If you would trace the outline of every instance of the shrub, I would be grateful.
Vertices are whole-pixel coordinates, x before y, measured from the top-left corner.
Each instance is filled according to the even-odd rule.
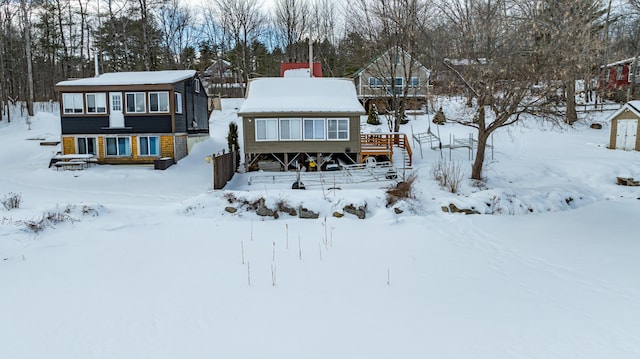
[[[22,198],[20,194],[15,194],[17,193],[10,192],[9,194],[5,195],[1,201],[5,209],[9,210],[13,209],[17,209],[19,208],[22,201]]]
[[[445,189],[452,193],[457,193],[460,185],[464,177],[464,172],[460,164],[456,162],[451,162],[444,160],[440,160],[433,166],[432,172],[434,179],[438,182],[441,189]]]
[[[432,120],[433,123],[436,124],[440,125],[444,125],[446,121],[446,118],[443,112],[442,107],[440,107],[437,112],[434,116]]]
[[[377,106],[373,103],[369,109],[369,113],[368,116],[367,123],[373,125],[380,125],[379,112],[378,114]]]
[[[399,201],[410,198],[414,198],[413,189],[413,184],[417,178],[415,174],[410,174],[406,180],[398,183],[393,187],[388,189],[386,192],[387,198],[387,208],[393,205]]]

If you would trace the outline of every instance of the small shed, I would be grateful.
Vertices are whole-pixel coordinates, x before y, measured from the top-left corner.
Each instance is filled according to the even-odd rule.
[[[640,120],[640,100],[635,100],[627,103],[607,119],[610,121],[610,149],[617,149],[630,151],[633,150],[640,151],[640,128],[638,124]]]

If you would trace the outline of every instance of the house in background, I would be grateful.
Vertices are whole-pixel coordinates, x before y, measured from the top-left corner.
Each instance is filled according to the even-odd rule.
[[[55,88],[59,95],[61,116],[62,150],[63,154],[94,154],[100,163],[119,164],[148,164],[159,158],[172,158],[175,162],[186,156],[192,144],[209,137],[207,95],[194,70],[177,70],[171,71],[106,73],[96,77],[64,81],[57,83]]]
[[[640,100],[629,101],[607,119],[610,121],[610,142],[609,147],[610,149],[633,150],[640,151],[640,128],[638,124],[640,120]]]
[[[358,98],[367,111],[371,104],[375,104],[380,111],[393,109],[392,98],[402,98],[405,90],[407,90],[407,103],[401,103],[405,109],[415,110],[420,108],[426,104],[430,86],[430,79],[431,71],[413,58],[409,53],[398,47],[394,47],[384,53],[352,75],[356,86]]]
[[[201,78],[208,94],[213,97],[234,98],[239,98],[243,97],[244,85],[242,77],[239,72],[234,70],[230,62],[223,59],[218,59],[203,71]]]
[[[242,117],[245,164],[248,170],[267,169],[274,170],[287,170],[305,167],[309,169],[322,169],[329,160],[357,163],[360,159],[360,118],[365,112],[357,97],[354,85],[350,79],[332,78],[261,78],[250,80],[246,98],[239,110],[238,115]]]
[[[634,63],[634,57],[608,64],[600,69],[601,72],[599,78],[598,90],[604,93],[604,97],[608,99],[620,102],[624,102],[627,101],[627,92],[632,82]],[[636,90],[634,91],[635,95],[634,99],[638,99],[640,83],[640,66],[635,66],[635,80],[633,85]]]

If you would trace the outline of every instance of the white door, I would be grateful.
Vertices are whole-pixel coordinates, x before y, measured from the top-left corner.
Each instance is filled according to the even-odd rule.
[[[123,98],[121,92],[110,92],[109,97],[110,101],[109,102],[110,113],[109,118],[109,127],[116,128],[123,128],[125,124],[124,125],[123,104]]]
[[[635,150],[636,145],[638,124],[638,120],[619,120],[617,125],[616,144],[616,149],[629,150]]]

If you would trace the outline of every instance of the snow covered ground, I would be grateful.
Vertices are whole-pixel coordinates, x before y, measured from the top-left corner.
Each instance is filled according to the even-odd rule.
[[[341,183],[339,191],[312,185],[305,191],[290,191],[290,183],[247,184],[252,173],[236,175],[225,191],[212,191],[211,165],[204,158],[226,147],[227,127],[241,101],[225,101],[225,110],[212,114],[212,139],[195,146],[190,156],[163,172],[148,166],[96,166],[80,171],[58,171],[46,167],[57,147],[40,146],[37,138],[59,139],[60,128],[58,115],[37,113],[29,130],[24,118],[0,122],[0,199],[15,192],[23,199],[19,209],[0,211],[0,358],[580,358],[640,358],[640,237],[637,224],[640,217],[640,187],[616,186],[615,176],[640,178],[640,153],[607,150],[609,125],[603,121],[607,113],[591,114],[571,128],[529,123],[496,132],[486,166],[487,182],[477,187],[466,179],[457,195],[440,190],[430,171],[441,156],[459,162],[469,175],[469,152],[465,149],[441,152],[414,148],[416,180],[415,199],[399,203],[401,215],[386,207],[385,190],[390,182]],[[235,215],[224,211],[229,196],[248,201],[263,197],[270,206],[283,202],[320,212],[320,219],[305,220],[285,215],[265,219],[241,208]],[[331,217],[346,204],[367,204],[367,219]],[[450,135],[464,139],[471,130],[449,123],[436,129],[446,145]],[[405,125],[406,132],[428,130],[430,116],[418,116]],[[441,207],[452,203],[484,213],[470,216],[442,212]],[[43,217],[62,220],[34,234],[25,224],[42,222]],[[447,116],[456,111],[455,104],[444,104]],[[602,122],[603,130],[589,129],[589,123]]]

